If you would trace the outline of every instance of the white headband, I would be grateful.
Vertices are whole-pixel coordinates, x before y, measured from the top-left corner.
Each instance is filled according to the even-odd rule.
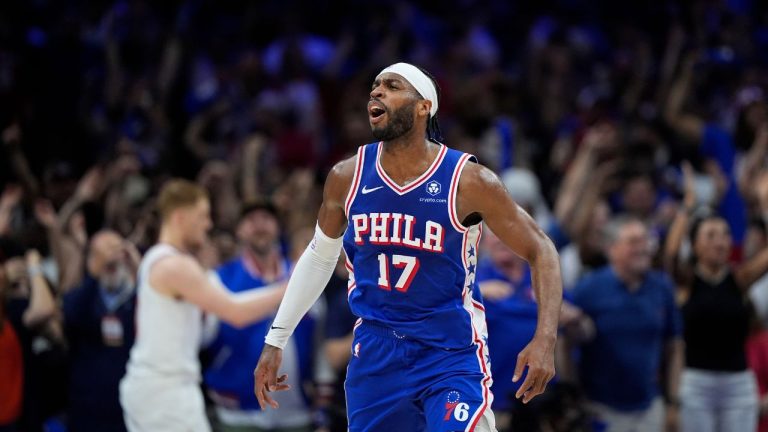
[[[438,100],[435,86],[431,79],[418,68],[410,64],[401,62],[389,66],[380,72],[376,77],[388,72],[395,73],[401,76],[411,84],[423,98],[432,102],[430,111],[430,115],[434,116],[438,109]]]

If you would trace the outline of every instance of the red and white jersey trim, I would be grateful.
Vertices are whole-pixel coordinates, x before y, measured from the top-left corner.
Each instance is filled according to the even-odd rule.
[[[457,212],[456,203],[458,192],[459,181],[464,167],[468,161],[473,156],[469,154],[463,154],[455,168],[451,181],[448,198],[448,205],[451,224],[455,230],[461,233],[465,233],[468,228],[462,225]]]
[[[355,171],[353,178],[352,184],[346,198],[345,203],[345,216],[348,217],[351,206],[357,194],[361,180],[365,157],[365,146],[360,146],[357,153]]]
[[[492,381],[487,343],[487,327],[485,319],[485,310],[482,304],[474,299],[472,289],[474,288],[477,269],[477,259],[479,242],[482,234],[482,225],[479,224],[464,228],[462,239],[462,261],[465,271],[465,280],[462,294],[463,306],[470,318],[471,332],[471,343],[477,346],[476,352],[478,360],[478,366],[484,375],[479,384],[482,389],[483,403],[473,414],[465,431],[474,431],[480,420],[487,416],[486,422],[492,422],[490,408],[493,398],[490,388]],[[454,181],[460,176],[461,168],[468,159],[463,157],[460,162],[454,174]],[[452,192],[456,191],[452,184]]]
[[[465,431],[469,432],[474,431],[481,419],[485,416],[492,417],[491,406],[493,399],[493,395],[490,389],[493,382],[490,368],[489,355],[489,351],[487,345],[487,331],[484,308],[477,307],[482,305],[472,299],[472,294],[469,289],[465,289],[464,294],[464,306],[471,318],[472,332],[473,343],[477,346],[476,352],[478,361],[478,366],[484,375],[479,384],[482,389],[482,394],[483,402],[473,414]],[[488,419],[489,422],[493,420]]]
[[[354,267],[344,249],[343,248],[345,256],[345,267],[348,272],[348,296],[356,287],[356,283],[354,273]]]
[[[447,152],[447,147],[442,144],[439,153],[428,169],[414,181],[405,186],[400,186],[388,176],[381,165],[380,160],[383,149],[383,142],[379,142],[376,157],[376,170],[383,182],[395,192],[399,195],[403,195],[413,190],[422,184],[433,175],[440,165],[444,158]]]

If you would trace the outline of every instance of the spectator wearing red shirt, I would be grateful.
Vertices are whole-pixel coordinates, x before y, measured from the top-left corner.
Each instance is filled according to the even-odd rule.
[[[759,415],[758,432],[768,432],[768,330],[762,327],[757,319],[753,319],[753,326],[752,333],[748,339],[746,346],[746,354],[748,366],[754,373],[757,382],[759,394]]]
[[[20,344],[17,334],[6,315],[4,306],[8,285],[4,267],[0,264],[0,431],[14,431],[14,424],[21,414],[23,391],[23,358]]]

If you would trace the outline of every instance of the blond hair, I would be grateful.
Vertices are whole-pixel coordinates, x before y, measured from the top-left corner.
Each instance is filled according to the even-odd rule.
[[[198,203],[201,199],[208,199],[208,195],[205,189],[193,182],[182,179],[172,179],[165,182],[160,191],[157,201],[157,206],[162,220],[166,220],[176,209],[193,206]]]

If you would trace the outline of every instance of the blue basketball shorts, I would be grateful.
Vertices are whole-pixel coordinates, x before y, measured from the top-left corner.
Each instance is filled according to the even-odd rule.
[[[484,341],[477,339],[477,343],[462,349],[444,349],[431,346],[399,335],[393,329],[368,322],[363,322],[355,328],[350,361],[345,386],[350,432],[413,432],[496,431],[491,405],[493,398],[490,388],[492,383],[489,360]]]

